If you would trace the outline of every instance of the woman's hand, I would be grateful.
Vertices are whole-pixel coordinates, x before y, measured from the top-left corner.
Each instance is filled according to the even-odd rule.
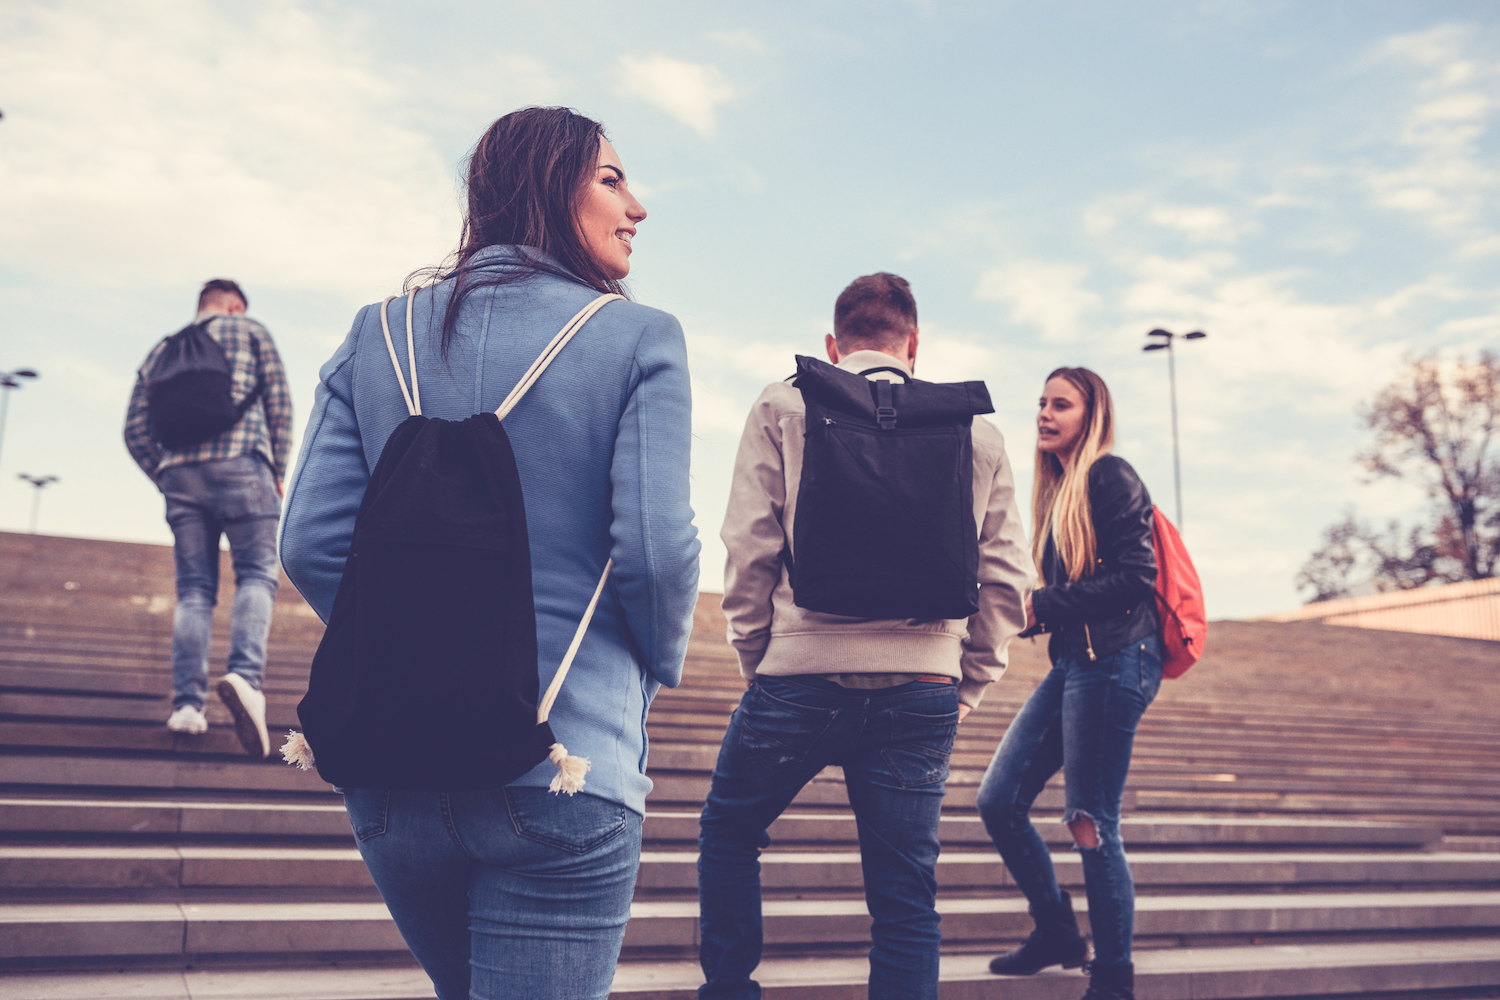
[[[958,723],[962,723],[971,711],[971,706],[960,702],[958,709],[959,715]]]

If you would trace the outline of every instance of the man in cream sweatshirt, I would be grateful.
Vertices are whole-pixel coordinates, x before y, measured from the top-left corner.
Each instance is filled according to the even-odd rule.
[[[956,727],[1005,669],[1008,642],[1025,627],[1025,597],[1035,578],[1001,434],[983,418],[972,421],[974,523],[979,534],[978,612],[966,620],[874,620],[831,615],[797,607],[788,574],[805,431],[805,408],[800,391],[785,382],[768,385],[752,408],[740,443],[722,536],[728,551],[723,606],[747,689],[726,733],[701,822],[699,869],[702,1000],[747,1000],[761,995],[751,975],[761,958],[762,934],[758,855],[770,843],[766,831],[804,785],[828,765],[841,766],[859,832],[866,898],[873,921],[869,997],[937,998],[940,922],[935,906],[938,819]],[[834,333],[826,338],[830,362],[872,379],[897,377],[885,367],[912,374],[918,347],[916,306],[907,281],[881,272],[854,280],[835,302]]]

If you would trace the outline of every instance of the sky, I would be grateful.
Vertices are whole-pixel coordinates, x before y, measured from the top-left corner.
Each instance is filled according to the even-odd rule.
[[[1351,507],[1376,520],[1417,517],[1424,498],[1401,482],[1365,483],[1352,459],[1367,439],[1358,413],[1410,355],[1500,347],[1500,6],[1488,0],[1260,0],[650,3],[123,0],[7,1],[0,14],[0,371],[33,367],[42,377],[12,393],[0,460],[0,530],[27,530],[33,494],[17,474],[60,476],[40,501],[41,532],[168,544],[161,499],[125,453],[120,434],[134,372],[155,341],[191,320],[197,287],[210,276],[238,279],[287,362],[300,437],[319,374],[361,306],[398,291],[408,272],[437,263],[457,245],[465,154],[493,119],[526,104],[564,104],[604,122],[648,215],[634,243],[631,296],[677,315],[686,330],[694,388],[693,502],[704,543],[703,588],[721,586],[723,549],[718,540],[735,448],[749,405],[764,386],[793,372],[795,353],[819,355],[837,293],[857,275],[891,270],[909,279],[920,307],[919,378],[987,382],[1028,521],[1036,398],[1050,369],[1086,364],[1110,383],[1120,424],[1116,448],[1175,517],[1167,358],[1140,350],[1151,328],[1209,334],[1176,350],[1184,537],[1203,577],[1211,618],[1249,617],[1298,605],[1294,576],[1327,527]]]

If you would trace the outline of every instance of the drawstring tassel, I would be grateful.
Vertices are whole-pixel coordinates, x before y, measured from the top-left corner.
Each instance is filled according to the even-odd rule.
[[[304,771],[313,768],[315,759],[312,748],[302,733],[295,731],[289,731],[287,739],[280,750],[286,763],[295,765]]]
[[[565,793],[572,796],[585,785],[584,775],[590,770],[591,764],[587,758],[569,755],[565,745],[555,742],[551,747],[548,759],[559,768],[559,773],[553,777],[548,789],[553,793]]]

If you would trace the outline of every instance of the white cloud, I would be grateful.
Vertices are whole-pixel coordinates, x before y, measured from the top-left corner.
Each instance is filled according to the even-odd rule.
[[[708,139],[716,132],[718,107],[738,95],[738,91],[715,65],[683,61],[660,55],[641,57],[625,55],[619,61],[623,76],[619,91],[621,95],[645,101],[655,105]]]
[[[88,273],[91,281],[117,286],[200,280],[206,272],[254,275],[256,285],[375,293],[396,286],[407,270],[439,259],[457,239],[453,172],[425,136],[398,123],[400,83],[290,2],[250,7],[243,19],[230,20],[201,0],[163,0],[145,17],[139,7],[97,1],[61,7],[30,5],[0,16],[0,88],[7,92],[6,155],[0,163],[0,186],[7,194],[7,210],[0,217],[0,262],[26,273]]]
[[[1500,187],[1500,173],[1479,145],[1500,105],[1500,66],[1480,62],[1471,54],[1472,40],[1461,27],[1450,25],[1387,40],[1378,50],[1378,60],[1398,68],[1426,72],[1416,89],[1417,99],[1395,116],[1397,130],[1391,141],[1413,154],[1407,163],[1393,169],[1370,168],[1363,177],[1376,205],[1416,215],[1438,232],[1468,237],[1458,250],[1463,256],[1472,257],[1500,251],[1494,239],[1471,231],[1493,212]]]
[[[1147,217],[1153,224],[1178,231],[1192,242],[1232,242],[1238,237],[1239,229],[1228,211],[1221,207],[1213,206],[1185,206],[1159,205],[1151,210]]]
[[[1098,304],[1100,296],[1082,287],[1088,269],[1080,265],[1031,260],[1015,260],[983,271],[975,294],[977,298],[1007,304],[1011,320],[1038,328],[1045,339],[1061,343],[1073,342],[1081,334],[1083,317]]]

